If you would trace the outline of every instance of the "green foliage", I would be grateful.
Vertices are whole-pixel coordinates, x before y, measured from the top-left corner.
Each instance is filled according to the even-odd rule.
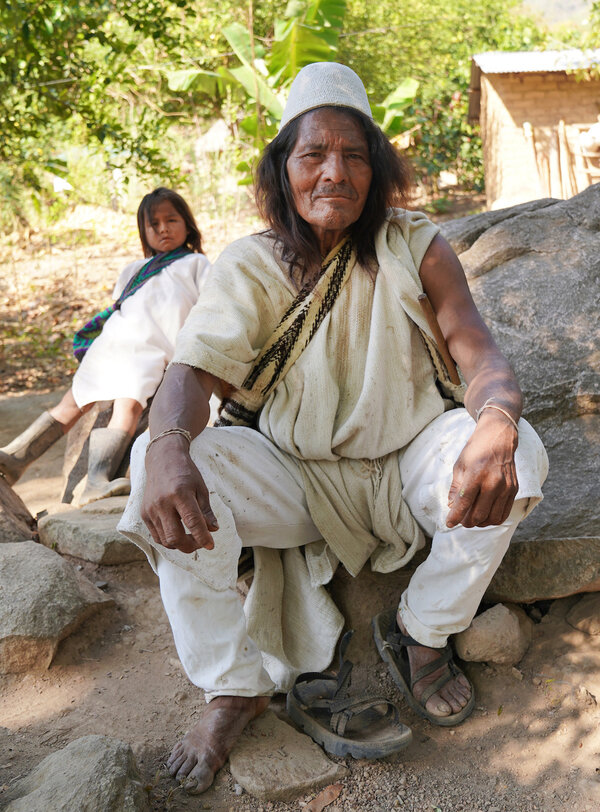
[[[240,105],[241,115],[235,123],[242,138],[249,137],[253,146],[252,157],[256,157],[267,142],[276,134],[288,88],[299,70],[314,61],[335,61],[347,9],[346,0],[289,0],[283,18],[275,18],[272,35],[266,46],[238,21],[223,28],[222,33],[240,64],[211,71],[200,68],[166,73],[169,86],[175,89],[192,89],[198,93],[222,94],[227,86],[244,92]],[[405,78],[379,105],[375,105],[374,114],[384,130],[392,136],[402,131],[405,112],[415,97],[419,83],[411,78]],[[251,156],[247,157],[236,165],[243,176],[240,183],[251,184]]]
[[[507,0],[414,0],[410,3],[399,3],[395,0],[381,0],[376,4],[363,0],[353,0],[339,46],[339,59],[351,65],[364,79],[370,99],[383,98],[393,91],[400,77],[409,77],[420,84],[413,103],[405,106],[395,128],[411,132],[411,145],[408,151],[422,182],[435,189],[437,177],[442,170],[455,170],[461,183],[478,189],[483,184],[480,140],[476,130],[467,122],[467,105],[471,58],[476,53],[491,50],[531,50],[544,45],[546,35],[533,20],[517,12],[520,3]]]
[[[441,169],[455,169],[464,183],[481,183],[480,148],[476,132],[465,120],[471,54],[479,51],[541,48],[546,36],[531,20],[517,13],[518,0],[412,0],[411,4],[390,0],[262,0],[218,0],[87,0],[86,4],[64,0],[6,0],[0,6],[0,159],[4,173],[0,176],[11,218],[24,222],[33,207],[46,212],[55,202],[48,183],[52,176],[67,176],[75,188],[72,199],[108,197],[107,170],[122,169],[125,183],[144,177],[177,186],[185,180],[175,159],[174,140],[184,127],[197,134],[212,117],[224,118],[238,144],[231,158],[245,173],[247,183],[253,157],[275,133],[289,85],[299,69],[312,61],[336,60],[352,66],[364,80],[376,119],[391,137],[411,132],[411,153],[421,176],[433,184]],[[596,32],[600,29],[600,2],[591,7]],[[93,167],[85,177],[85,160]],[[81,151],[75,160],[73,146]]]
[[[388,94],[382,103],[378,105],[371,105],[374,118],[386,134],[391,137],[399,134],[406,129],[405,116],[406,111],[415,98],[419,87],[419,82],[411,77],[402,80],[395,90]]]

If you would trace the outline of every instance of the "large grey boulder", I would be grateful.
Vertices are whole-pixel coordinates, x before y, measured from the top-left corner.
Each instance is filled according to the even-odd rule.
[[[90,735],[71,742],[67,747],[48,756],[25,778],[20,781],[10,793],[10,800],[4,811],[9,812],[145,812],[149,807],[147,795],[141,783],[131,748],[119,740],[98,735]]]
[[[519,526],[511,550],[490,589],[494,599],[521,602],[600,589],[600,256],[600,183],[567,201],[537,201],[497,212],[474,215],[443,226],[443,232],[460,255],[476,304],[504,353],[512,363],[524,393],[524,416],[540,434],[548,452],[550,465],[543,503]],[[568,562],[570,551],[577,562]]]
[[[56,653],[59,642],[74,631],[83,621],[102,607],[113,605],[113,601],[78,573],[56,553],[32,541],[23,541],[0,545],[0,673],[19,673],[34,669],[47,669]]]
[[[111,497],[91,503],[80,509],[63,510],[43,517],[38,524],[39,537],[42,544],[64,554],[75,556],[94,563],[109,565],[119,564],[145,559],[145,554],[135,545],[123,536],[116,528],[127,501],[127,497]]]

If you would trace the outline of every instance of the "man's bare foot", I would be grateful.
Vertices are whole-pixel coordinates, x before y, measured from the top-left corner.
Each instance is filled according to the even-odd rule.
[[[459,674],[446,683],[428,699],[425,705],[426,710],[433,715],[444,717],[460,712],[469,702],[471,695],[471,686],[464,674]],[[411,674],[415,674],[418,670],[439,657],[439,650],[423,646],[407,646]],[[448,664],[444,664],[439,668],[416,682],[412,689],[414,697],[419,701],[426,689],[449,669]],[[397,619],[398,626],[403,634],[408,634],[398,614]]]
[[[228,696],[218,696],[207,705],[201,718],[174,747],[167,763],[170,774],[178,779],[189,793],[198,794],[208,789],[213,782],[216,772],[222,767],[239,736],[250,721],[260,715],[268,706],[271,697],[265,696],[248,697]]]

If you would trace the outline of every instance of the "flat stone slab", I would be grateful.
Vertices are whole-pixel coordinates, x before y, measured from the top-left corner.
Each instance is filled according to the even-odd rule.
[[[105,515],[112,514],[117,514],[121,515],[124,511],[128,501],[128,496],[112,496],[92,502],[80,508],[81,512],[85,514]]]
[[[90,735],[71,742],[67,747],[48,756],[26,777],[17,783],[9,795],[10,801],[3,812],[89,812],[147,812],[149,805],[147,795],[142,785],[131,748],[120,740],[97,735]]]
[[[46,546],[65,554],[75,556],[94,563],[112,565],[145,559],[145,554],[115,529],[127,501],[127,497],[111,497],[91,504],[79,509],[72,509],[50,514],[39,520],[38,527],[40,541]]]
[[[309,738],[278,718],[273,711],[268,710],[249,725],[230,755],[230,769],[235,780],[251,795],[264,801],[288,801],[336,781],[348,774],[345,767],[330,760],[319,746]]]
[[[31,540],[0,545],[0,673],[20,673],[30,670],[48,668],[56,652],[59,642],[70,634],[88,617],[101,608],[113,605],[114,601],[94,586],[56,553]]]

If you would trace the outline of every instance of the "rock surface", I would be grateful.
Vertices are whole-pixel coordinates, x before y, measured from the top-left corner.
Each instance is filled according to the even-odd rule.
[[[147,796],[142,786],[130,746],[116,739],[97,735],[90,735],[76,740],[63,749],[48,756],[25,778],[20,780],[10,795],[12,799],[4,809],[8,812],[146,812],[149,808]]]
[[[486,600],[490,602],[505,602],[526,603],[563,597],[581,592],[600,592],[600,538],[566,539],[535,539],[511,544],[486,593]]]
[[[80,509],[65,510],[45,516],[39,522],[38,526],[40,541],[46,546],[63,553],[81,558],[95,563],[111,565],[146,559],[144,553],[117,531],[116,527],[127,501],[127,497],[112,497],[91,503]]]
[[[70,634],[89,616],[101,608],[113,604],[113,600],[97,589],[57,554],[32,541],[25,541],[0,545],[0,673],[19,673],[34,669],[44,669],[49,667],[60,641]]]
[[[510,566],[515,578],[522,569],[530,578],[542,553],[528,548],[531,540],[553,542],[546,547],[540,583],[533,581],[519,594],[508,595],[514,600],[532,600],[599,588],[600,548],[600,332],[597,325],[600,308],[600,183],[565,201],[542,200],[500,211],[475,215],[443,225],[443,231],[459,254],[477,305],[501,348],[514,367],[524,394],[524,416],[540,434],[550,458],[550,472],[544,488],[545,499],[518,529],[512,546],[522,543],[520,553],[511,552]],[[585,562],[579,578],[570,570],[561,574],[567,543],[588,543],[576,549]]]
[[[307,736],[298,732],[288,724],[282,721],[271,711],[268,710],[249,725],[230,755],[230,767],[233,777],[249,794],[266,801],[289,801],[304,793],[332,783],[346,775],[347,771],[343,765],[332,762],[316,744]]]
[[[497,604],[481,614],[475,617],[468,629],[454,636],[455,651],[462,660],[476,662],[488,662],[504,665],[514,665],[522,659],[531,642],[533,631],[533,623],[522,611],[507,607],[502,604]]]
[[[566,620],[573,628],[591,635],[600,635],[600,595],[596,594],[591,594],[584,597],[573,606],[566,615]]]
[[[0,476],[0,544],[32,539],[32,535],[36,532],[36,523],[22,500],[8,484],[4,478]]]

